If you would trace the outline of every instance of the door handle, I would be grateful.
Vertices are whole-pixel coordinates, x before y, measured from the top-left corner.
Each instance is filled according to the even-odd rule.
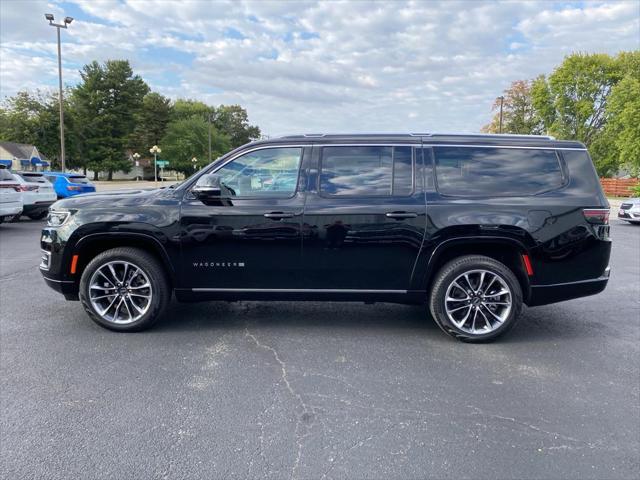
[[[264,217],[272,219],[277,219],[290,218],[294,217],[294,213],[292,212],[267,212],[269,213],[264,213]]]
[[[389,218],[398,219],[417,218],[418,214],[414,212],[406,212],[399,211],[395,212],[388,212],[384,215]]]

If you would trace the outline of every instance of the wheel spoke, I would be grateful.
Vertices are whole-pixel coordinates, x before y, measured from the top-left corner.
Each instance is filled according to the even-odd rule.
[[[454,313],[452,312],[458,311],[465,308],[471,308],[471,305],[464,305],[464,306],[453,308],[455,309],[448,309],[449,314],[450,313]]]
[[[106,276],[102,270],[102,269],[98,270],[97,273],[101,275],[112,287],[115,287],[115,285],[113,281]]]
[[[108,263],[108,268],[115,282],[112,283],[115,285],[116,285],[121,282],[120,281],[116,273],[112,263]]]
[[[496,293],[485,295],[483,296],[488,297],[494,297],[504,295],[510,293],[508,290],[504,289],[503,289]]]
[[[461,320],[457,321],[454,320],[454,323],[461,329],[468,319],[471,312],[471,306],[469,306],[469,308],[467,312],[463,318]]]
[[[480,275],[480,281],[478,287],[478,291],[481,290],[482,290],[482,286],[484,282],[486,273],[485,271],[482,271]]]
[[[500,323],[502,323],[504,321],[501,317],[497,315],[490,309],[485,305],[483,303],[482,305],[488,313],[489,313]]]
[[[474,310],[474,314],[472,322],[471,329],[473,331],[475,331],[476,320],[477,316],[477,310],[478,309]]]
[[[111,308],[114,304],[118,298],[117,295],[101,313],[100,311],[100,315],[103,317]]]
[[[129,301],[138,312],[139,313],[143,313],[144,311],[144,309],[140,307],[131,299],[129,299]]]
[[[142,285],[136,286],[129,286],[129,289],[137,289],[150,288],[150,283],[146,283]]]
[[[123,298],[123,302],[128,314],[129,318],[129,320],[133,319],[133,316],[130,309],[128,304],[127,299],[124,295]]]
[[[93,301],[98,300],[115,296],[117,296],[117,293],[112,293],[114,294],[109,294],[96,297],[92,297],[91,300]]]

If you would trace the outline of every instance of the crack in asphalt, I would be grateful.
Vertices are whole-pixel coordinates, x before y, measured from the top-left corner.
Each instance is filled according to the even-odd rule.
[[[245,329],[245,337],[250,338],[256,346],[271,352],[275,360],[280,367],[281,373],[281,379],[290,395],[297,401],[298,407],[302,409],[302,413],[298,414],[296,420],[295,432],[296,440],[295,438],[297,448],[296,455],[291,471],[290,478],[295,479],[300,462],[302,454],[304,440],[311,434],[311,430],[315,423],[314,421],[309,425],[304,425],[303,420],[312,416],[309,408],[301,396],[293,387],[290,382],[286,364],[281,358],[277,350],[270,346],[260,342],[256,336],[249,331],[248,326]]]

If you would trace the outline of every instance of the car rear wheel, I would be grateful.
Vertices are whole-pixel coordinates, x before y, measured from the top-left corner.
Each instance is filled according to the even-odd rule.
[[[40,220],[44,218],[48,215],[48,211],[46,210],[33,214],[26,215],[29,216],[27,217],[33,220]]]
[[[513,272],[505,265],[489,257],[477,255],[470,255],[457,258],[444,265],[436,275],[430,297],[429,305],[432,316],[440,328],[448,334],[460,340],[468,342],[484,342],[491,341],[513,328],[522,310],[522,291],[519,283]]]
[[[135,248],[124,247],[108,250],[98,255],[88,264],[82,275],[80,285],[80,299],[85,310],[96,323],[111,330],[126,332],[143,330],[152,326],[170,301],[171,291],[165,272],[156,258],[145,251]]]

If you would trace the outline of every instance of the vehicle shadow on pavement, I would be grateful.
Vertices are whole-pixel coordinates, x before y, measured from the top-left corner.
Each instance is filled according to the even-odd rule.
[[[247,326],[272,328],[349,329],[377,330],[392,334],[415,330],[429,337],[441,337],[444,341],[458,342],[443,334],[428,313],[425,306],[378,303],[373,305],[345,302],[279,302],[242,301],[230,303],[222,302],[172,303],[153,329],[157,332],[176,332],[243,329]],[[504,344],[542,342],[602,337],[604,325],[584,317],[577,312],[555,306],[526,309],[515,328],[497,341]]]
[[[428,314],[424,306],[391,304],[380,303],[375,305],[365,305],[361,303],[341,302],[262,302],[258,301],[214,302],[197,303],[172,303],[154,327],[155,331],[182,331],[203,330],[215,328],[244,328],[247,324],[283,327],[300,327],[321,328],[326,327],[363,328],[374,328],[391,330],[408,329],[422,329],[435,332],[440,331]]]

